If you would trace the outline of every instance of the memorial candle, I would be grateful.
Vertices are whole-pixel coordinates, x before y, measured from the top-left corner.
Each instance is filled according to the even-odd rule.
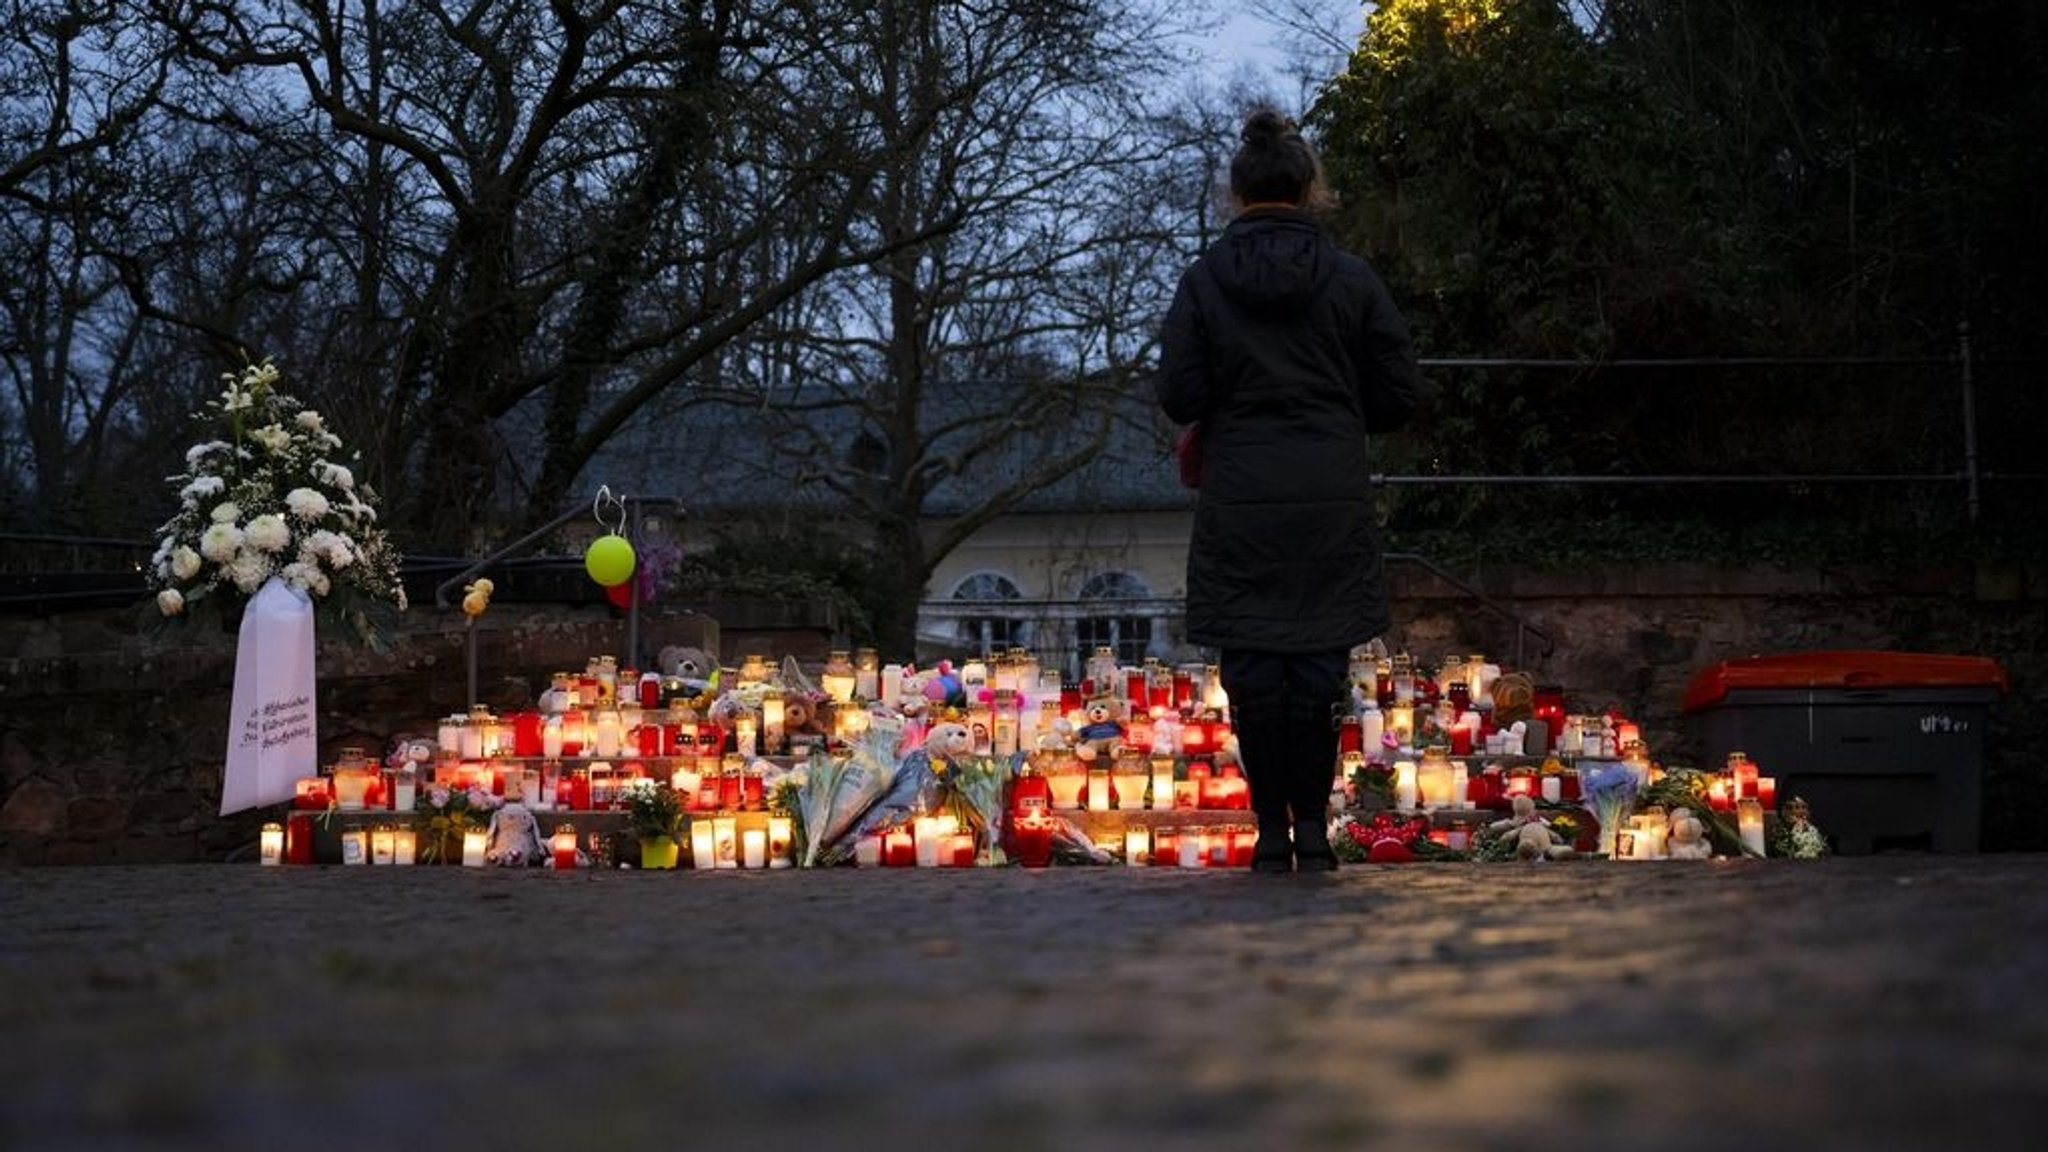
[[[767,833],[765,829],[757,828],[749,828],[741,831],[741,864],[746,869],[761,869],[767,866]]]
[[[1174,803],[1174,762],[1172,757],[1155,757],[1151,759],[1150,805],[1153,810],[1170,810]]]
[[[792,822],[790,817],[777,815],[769,817],[767,838],[768,866],[772,869],[790,868],[793,863],[790,856],[792,841]]]
[[[1745,848],[1752,854],[1759,856],[1765,855],[1763,806],[1754,798],[1745,797],[1736,801],[1736,807],[1739,837]]]
[[[394,830],[393,837],[393,864],[401,866],[412,866],[416,863],[417,843],[417,831],[410,827],[401,827]]]
[[[264,866],[281,866],[283,862],[284,840],[284,828],[282,824],[271,822],[263,825],[260,833],[259,848],[260,863]]]
[[[1775,777],[1758,776],[1757,781],[1757,798],[1765,811],[1775,811],[1777,807],[1777,786]]]
[[[736,818],[731,816],[717,816],[712,819],[714,847],[718,869],[738,869],[740,862]]]
[[[914,830],[899,825],[889,829],[882,835],[882,864],[886,867],[909,867],[917,864]]]
[[[577,852],[578,840],[576,830],[572,824],[564,823],[558,826],[550,841],[553,866],[558,870],[574,869],[577,865]]]
[[[1111,780],[1109,771],[1105,768],[1096,767],[1089,770],[1087,774],[1087,809],[1092,812],[1102,812],[1110,810]]]
[[[692,855],[692,867],[698,870],[714,870],[717,866],[716,844],[713,827],[709,819],[693,819],[690,823],[690,835]]]
[[[976,839],[971,833],[956,832],[944,837],[944,853],[946,866],[957,867],[974,867],[976,851]]]
[[[1140,866],[1149,862],[1151,847],[1151,839],[1150,830],[1142,825],[1126,828],[1125,835],[1125,858],[1127,866]]]
[[[463,867],[483,867],[485,863],[485,855],[487,844],[487,832],[483,829],[471,829],[464,832],[462,862]]]

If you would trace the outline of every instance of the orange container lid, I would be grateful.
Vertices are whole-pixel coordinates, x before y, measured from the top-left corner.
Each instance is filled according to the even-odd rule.
[[[1727,661],[1694,674],[1684,695],[1684,710],[1690,712],[1719,703],[1730,691],[1748,689],[1821,689],[1834,690],[1914,687],[1994,687],[2003,695],[2009,688],[2006,672],[1989,658],[1876,650],[1831,650],[1774,654]]]

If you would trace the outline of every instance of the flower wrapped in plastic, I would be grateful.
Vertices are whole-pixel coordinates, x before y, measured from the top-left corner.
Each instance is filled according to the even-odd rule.
[[[163,527],[148,572],[159,620],[195,614],[224,614],[238,608],[275,576],[305,593],[314,603],[316,614],[341,623],[352,637],[374,648],[385,648],[395,613],[406,608],[397,552],[377,523],[376,494],[339,460],[342,443],[315,412],[278,389],[279,372],[268,360],[224,376],[227,386],[197,417],[216,433],[186,452],[187,471],[170,479],[178,487],[179,509]]]
[[[804,826],[805,848],[800,862],[806,867],[835,864],[851,856],[857,833],[878,806],[898,789],[899,775],[895,752],[896,732],[883,728],[868,731],[839,755],[813,747],[796,790],[795,805]]]
[[[1001,846],[1010,785],[1023,758],[1021,753],[1006,757],[971,755],[949,760],[939,780],[948,795],[940,810],[951,811],[960,817],[962,827],[972,830],[987,862],[998,866],[1008,862]]]
[[[956,724],[935,725],[929,738],[920,746],[903,754],[895,764],[886,791],[861,814],[857,822],[826,852],[819,854],[823,863],[839,863],[850,857],[860,838],[909,822],[919,813],[950,811],[960,818],[962,828],[971,827],[971,816],[963,798],[957,807],[951,807],[950,786],[943,777],[949,766],[948,754],[960,758],[963,747],[952,738],[951,728],[964,735],[966,729]],[[896,748],[893,736],[890,747]]]
[[[1638,787],[1636,775],[1626,763],[1618,761],[1599,761],[1587,766],[1582,765],[1581,794],[1585,805],[1599,821],[1599,852],[1611,859],[1615,854],[1617,830],[1634,803]]]

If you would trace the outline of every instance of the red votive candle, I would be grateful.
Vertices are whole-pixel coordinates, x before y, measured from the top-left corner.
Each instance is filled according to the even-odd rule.
[[[914,867],[916,862],[914,834],[908,828],[896,827],[883,832],[883,845],[882,864],[886,867]]]

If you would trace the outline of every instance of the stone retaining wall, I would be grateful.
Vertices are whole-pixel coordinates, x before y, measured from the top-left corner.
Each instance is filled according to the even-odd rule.
[[[1696,763],[1699,753],[1680,709],[1685,685],[1698,670],[1732,658],[1778,651],[1861,648],[1989,656],[2002,663],[2013,689],[1992,711],[1985,756],[1983,846],[1988,850],[2048,850],[2048,771],[2038,750],[2048,694],[2048,570],[1933,567],[1909,572],[1733,570],[1663,565],[1557,573],[1495,569],[1455,573],[1552,639],[1550,650],[1534,632],[1524,636],[1522,667],[1565,688],[1574,711],[1618,707],[1640,720],[1653,749],[1669,763]],[[0,862],[41,863],[196,860],[221,857],[252,842],[260,814],[217,817],[233,666],[232,636],[186,632],[154,640],[136,635],[132,609],[0,620]],[[320,645],[318,725],[324,759],[351,743],[381,752],[400,734],[430,730],[433,720],[467,704],[466,629],[460,612],[409,612],[402,645],[384,657],[329,640]],[[625,627],[608,609],[509,604],[494,607],[477,629],[480,696],[497,708],[527,707],[551,671],[581,667],[591,654],[622,651]],[[1399,646],[1431,660],[1447,652],[1481,652],[1514,664],[1516,628],[1454,586],[1417,569],[1393,569]],[[670,610],[642,621],[643,651],[676,643],[716,651],[729,662],[737,646],[817,662],[830,631],[813,613],[786,614],[756,627],[727,605],[723,617]]]

